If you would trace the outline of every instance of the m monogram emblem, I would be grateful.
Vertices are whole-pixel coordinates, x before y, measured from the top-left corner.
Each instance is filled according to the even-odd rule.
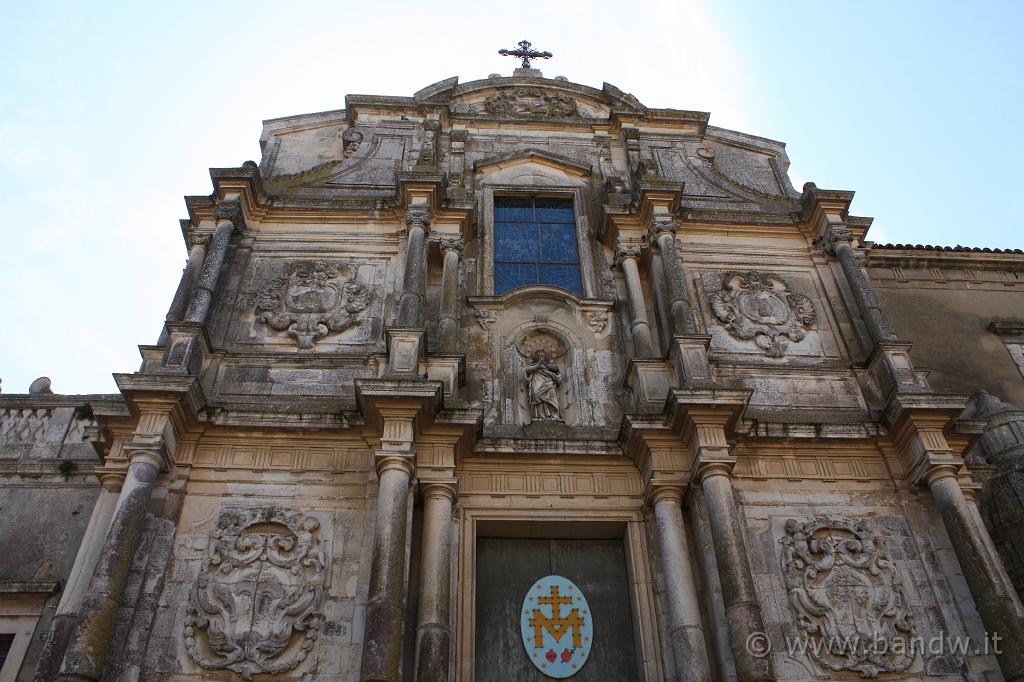
[[[580,589],[571,581],[561,576],[551,575],[540,579],[531,587],[524,601],[521,619],[521,629],[525,649],[532,662],[544,675],[554,678],[567,678],[578,672],[588,658],[593,642],[593,623],[588,604]]]

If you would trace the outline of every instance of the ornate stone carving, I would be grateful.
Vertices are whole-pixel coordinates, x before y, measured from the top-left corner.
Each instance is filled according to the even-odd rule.
[[[580,115],[574,98],[564,95],[544,92],[541,88],[517,88],[513,89],[500,90],[495,94],[485,99],[484,106],[486,112],[494,116],[507,117],[536,117],[557,119],[576,118]]]
[[[464,243],[463,239],[457,237],[455,238],[444,238],[439,240],[438,243],[443,255],[446,255],[448,252],[453,251],[461,256],[464,250]]]
[[[371,299],[371,291],[367,286],[353,281],[357,268],[351,264],[331,264],[320,260],[313,262],[299,262],[291,265],[287,276],[272,279],[260,288],[256,297],[257,320],[264,322],[272,329],[286,332],[295,339],[299,349],[312,349],[317,341],[331,332],[342,332],[357,322],[357,314],[366,309]]]
[[[658,215],[653,218],[651,224],[651,234],[656,238],[663,233],[667,233],[674,234],[678,228],[675,221],[671,216],[665,215]]]
[[[497,317],[493,310],[487,309],[477,309],[474,314],[475,319],[481,328],[486,331],[489,331],[491,325],[497,322]]]
[[[405,221],[408,228],[418,227],[426,233],[429,233],[430,221],[430,211],[424,208],[410,208],[405,215]]]
[[[790,292],[787,284],[779,275],[759,272],[728,272],[722,275],[722,289],[710,296],[710,305],[715,316],[733,337],[744,340],[752,339],[769,357],[778,358],[784,355],[788,341],[798,342],[804,338],[806,329],[810,329],[816,320],[816,311],[810,299],[802,295]]]
[[[353,155],[360,147],[363,140],[363,134],[353,129],[348,129],[343,132],[342,137],[343,148],[342,155],[345,160]]]
[[[831,671],[854,671],[866,678],[873,678],[882,672],[899,673],[910,667],[914,659],[910,646],[914,633],[914,625],[899,571],[885,550],[883,538],[869,529],[867,522],[819,517],[804,523],[791,519],[785,523],[786,535],[778,541],[783,544],[782,567],[790,602],[800,629],[811,641],[805,651],[820,664]]]
[[[641,253],[641,248],[638,246],[629,246],[619,245],[615,252],[613,264],[617,267],[621,267],[623,260],[628,259],[638,259]]]
[[[214,218],[216,222],[227,221],[231,222],[237,230],[242,230],[245,226],[244,215],[242,210],[240,201],[236,198],[231,200],[222,201],[218,203],[214,210]]]
[[[319,536],[320,524],[317,519],[273,508],[231,511],[221,514],[212,535],[205,563],[194,588],[184,630],[185,646],[193,660],[202,668],[232,670],[249,681],[254,674],[275,674],[292,669],[308,656],[318,635],[326,574],[325,558]]]
[[[188,245],[190,250],[194,247],[199,246],[205,249],[209,247],[212,235],[208,234],[197,234],[193,233],[188,240]]]
[[[593,333],[600,333],[605,329],[608,323],[609,318],[607,313],[603,311],[593,311],[587,314],[587,323]]]

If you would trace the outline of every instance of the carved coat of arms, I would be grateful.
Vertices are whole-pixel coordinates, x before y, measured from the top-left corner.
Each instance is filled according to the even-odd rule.
[[[263,285],[256,295],[256,319],[265,323],[272,329],[285,332],[295,340],[299,349],[312,349],[317,340],[332,332],[342,332],[357,322],[357,315],[367,308],[372,294],[368,286],[354,281],[357,268],[351,264],[330,264],[322,260],[313,262],[301,262],[290,265],[287,276],[274,278]]]
[[[779,540],[783,545],[782,567],[790,603],[796,615],[800,633],[808,639],[805,652],[828,670],[858,672],[862,677],[873,678],[883,672],[893,673],[905,671],[914,662],[914,624],[899,571],[884,549],[884,542],[880,536],[870,531],[865,521],[854,522],[821,517],[804,523],[791,519],[785,522],[785,536]]]
[[[816,321],[816,313],[813,303],[805,296],[791,292],[785,281],[777,274],[754,272],[727,272],[722,277],[722,288],[710,296],[710,303],[713,313],[731,335],[740,340],[751,340],[770,357],[777,358],[784,355],[788,341],[799,342]]]
[[[495,94],[485,99],[484,106],[486,112],[494,116],[507,117],[537,117],[558,119],[575,118],[579,116],[575,99],[561,94],[548,93],[539,88],[518,88],[514,89],[500,90]]]
[[[320,525],[317,518],[290,513],[277,509],[254,509],[226,512],[220,517],[212,537],[205,564],[194,588],[184,631],[186,649],[197,664],[204,668],[233,670],[247,681],[255,674],[274,674],[292,669],[308,656],[318,635],[326,574],[325,559],[319,536]]]

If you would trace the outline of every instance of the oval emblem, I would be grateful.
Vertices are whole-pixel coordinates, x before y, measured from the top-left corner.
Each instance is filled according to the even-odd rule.
[[[550,575],[540,579],[530,588],[524,600],[521,615],[521,629],[523,644],[530,659],[540,672],[551,678],[568,678],[578,672],[587,660],[593,644],[593,619],[586,599],[581,591],[573,582],[562,576]]]

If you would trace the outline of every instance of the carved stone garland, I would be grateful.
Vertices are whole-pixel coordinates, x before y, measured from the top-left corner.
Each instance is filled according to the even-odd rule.
[[[728,272],[723,274],[721,290],[711,295],[710,302],[713,313],[733,337],[743,340],[753,339],[756,345],[764,351],[768,357],[778,358],[784,355],[788,341],[800,342],[817,319],[813,303],[805,296],[790,292],[788,285],[779,275],[759,272]]]
[[[873,678],[883,672],[895,673],[905,671],[914,661],[912,645],[914,624],[900,574],[884,548],[884,539],[869,529],[867,522],[818,517],[802,524],[792,519],[785,521],[786,535],[778,541],[783,544],[782,567],[791,606],[796,616],[801,635],[807,638],[806,653],[827,669],[834,671],[855,671],[865,678]]]
[[[517,88],[499,91],[485,100],[484,107],[488,114],[503,117],[536,117],[558,119],[576,118],[580,115],[574,98],[564,95],[548,93],[539,88]]]
[[[274,330],[285,331],[295,339],[299,349],[312,349],[317,341],[331,332],[342,332],[357,322],[357,314],[366,309],[371,299],[371,291],[367,286],[353,281],[356,270],[355,264],[330,264],[320,260],[313,262],[298,262],[290,266],[286,277],[275,278],[262,285],[256,296],[256,319],[265,323]]]
[[[224,512],[218,520],[204,566],[194,588],[184,630],[185,646],[193,660],[202,668],[232,670],[249,681],[254,674],[275,674],[292,669],[308,656],[318,635],[326,574],[325,559],[319,536],[320,525],[317,519],[271,508]]]

